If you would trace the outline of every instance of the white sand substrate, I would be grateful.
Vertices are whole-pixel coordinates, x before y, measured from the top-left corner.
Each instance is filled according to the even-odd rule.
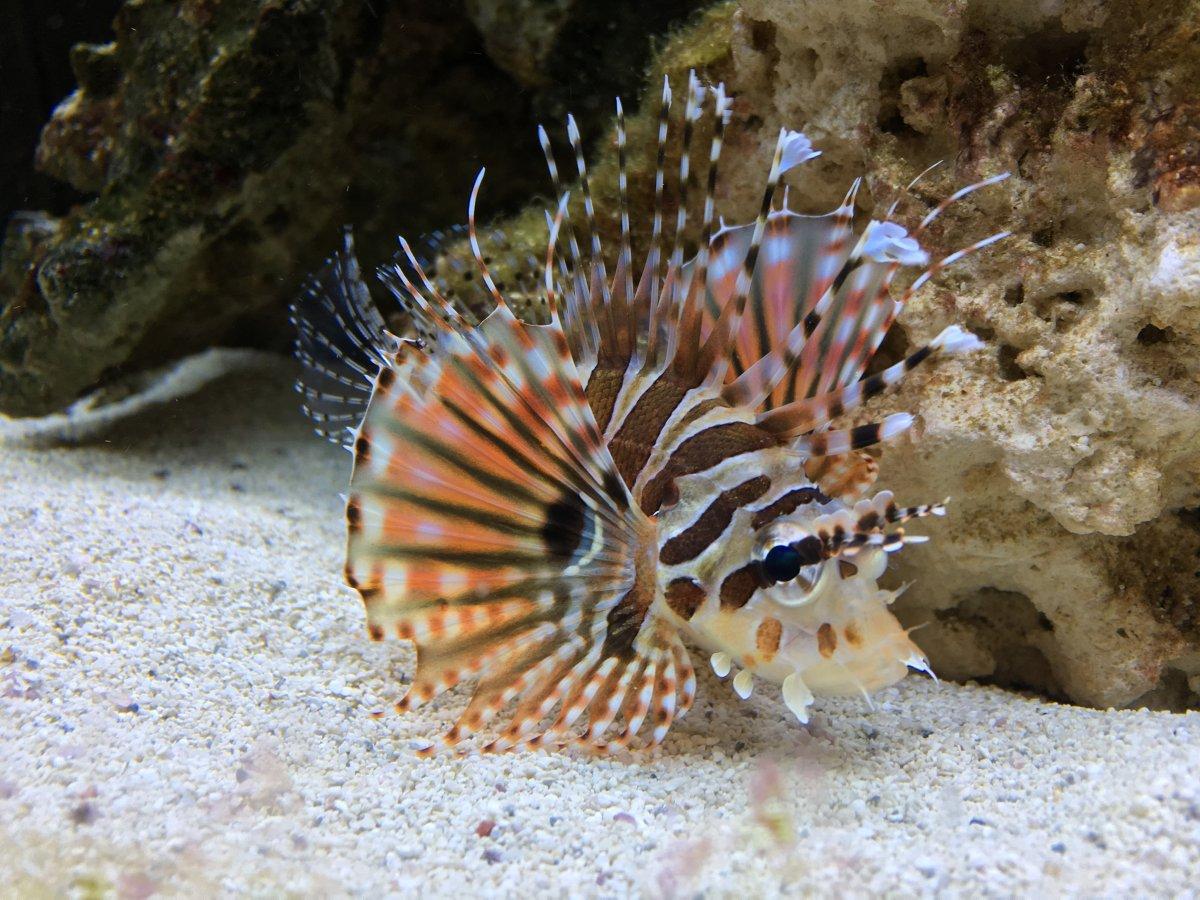
[[[608,759],[563,752],[419,759],[411,748],[445,729],[465,699],[457,693],[413,715],[370,717],[398,698],[414,664],[407,645],[367,641],[358,599],[341,581],[345,452],[312,437],[297,411],[287,366],[225,377],[191,397],[149,410],[76,447],[0,447],[2,562],[0,573],[0,893],[6,896],[319,895],[773,896],[780,893],[830,896],[1193,895],[1200,880],[1200,714],[1074,709],[987,688],[940,684],[915,676],[865,702],[821,701],[811,726],[798,727],[769,687],[742,703],[708,671],[701,674],[697,705],[654,756]]]

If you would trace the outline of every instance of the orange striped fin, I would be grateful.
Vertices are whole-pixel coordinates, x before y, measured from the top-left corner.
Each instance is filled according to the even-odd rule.
[[[485,749],[538,744],[548,732],[563,733],[586,712],[592,741],[602,744],[613,701],[628,730],[637,733],[639,681],[622,673],[652,671],[671,686],[650,689],[656,727],[673,717],[677,694],[686,695],[685,653],[649,612],[654,596],[655,525],[634,506],[599,433],[560,325],[527,326],[502,305],[477,327],[443,327],[433,346],[407,342],[377,379],[369,410],[355,441],[355,466],[347,507],[349,531],[347,578],[362,594],[372,637],[396,636],[416,643],[419,663],[409,692],[397,706],[411,709],[467,678],[477,678],[470,702],[445,740],[452,745],[513,705],[507,724]],[[434,313],[437,300],[426,298],[426,308]]]

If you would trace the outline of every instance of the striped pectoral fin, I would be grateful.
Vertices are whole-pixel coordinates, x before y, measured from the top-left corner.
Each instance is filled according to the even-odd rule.
[[[773,406],[823,394],[852,383],[859,378],[895,316],[897,304],[889,295],[890,284],[898,266],[852,256],[847,261],[827,294],[817,306],[807,326],[809,334],[788,377],[777,387]]]
[[[865,402],[894,388],[901,383],[906,375],[924,362],[940,355],[964,352],[981,348],[982,344],[975,336],[955,324],[946,328],[933,340],[891,367],[870,376],[819,395],[799,399],[763,412],[757,417],[756,424],[782,437],[792,437],[815,430],[847,412],[856,409]]]
[[[596,426],[559,326],[524,326],[502,307],[477,328],[455,327],[425,352],[409,354],[395,372],[380,381],[357,441],[356,463],[347,510],[349,524],[348,579],[363,595],[372,636],[397,636],[417,644],[418,667],[400,709],[414,708],[465,679],[478,678],[468,706],[445,740],[452,745],[510,707],[513,711],[488,750],[535,744],[601,675],[618,670],[648,627],[654,587],[642,558],[655,547],[654,524],[633,506]],[[593,696],[583,706],[591,717]]]

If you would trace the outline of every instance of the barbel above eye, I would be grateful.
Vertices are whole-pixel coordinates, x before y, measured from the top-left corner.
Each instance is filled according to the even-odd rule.
[[[821,562],[823,558],[821,540],[810,534],[797,542],[776,544],[769,549],[762,560],[763,573],[772,583],[787,582],[797,578],[803,568]]]

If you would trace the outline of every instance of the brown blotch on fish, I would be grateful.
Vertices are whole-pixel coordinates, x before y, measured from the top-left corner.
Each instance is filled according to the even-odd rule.
[[[684,620],[689,620],[703,603],[706,595],[702,587],[691,578],[679,578],[672,581],[667,587],[665,593],[665,598],[669,608]]]
[[[863,643],[863,638],[857,627],[853,622],[844,627],[843,633],[848,644],[853,647],[860,647]]]
[[[749,423],[733,422],[709,427],[685,440],[675,451],[665,467],[647,484],[642,497],[641,507],[649,516],[660,508],[667,484],[670,480],[707,469],[731,457],[777,445],[777,439],[765,430]]]
[[[769,662],[778,651],[782,634],[782,626],[781,621],[773,617],[768,617],[761,622],[756,632],[756,645],[757,651],[762,658],[764,662]]]
[[[553,331],[552,336],[555,347],[561,359],[572,359],[570,347],[565,335],[560,331]]]
[[[385,366],[380,369],[377,379],[378,389],[384,392],[388,392],[394,383],[397,374],[392,366]]]
[[[812,502],[827,503],[831,500],[816,487],[804,487],[789,492],[768,506],[757,512],[751,520],[751,528],[758,529],[772,522],[776,519],[789,514],[799,507]]]
[[[352,497],[347,501],[346,512],[346,517],[350,533],[358,533],[361,529],[361,508],[359,499],[356,497]]]
[[[739,609],[747,604],[755,592],[759,589],[767,585],[761,572],[761,566],[756,563],[751,563],[735,571],[725,578],[721,585],[720,592],[720,605],[722,609]]]
[[[355,441],[354,448],[354,455],[355,465],[363,465],[368,462],[370,454],[370,442],[365,434],[360,434]]]
[[[721,493],[695,521],[692,525],[666,542],[660,552],[660,561],[666,565],[677,565],[696,558],[724,533],[737,510],[765,494],[771,485],[770,478],[760,475]]]
[[[823,623],[817,631],[817,638],[818,648],[821,656],[828,659],[832,657],[837,647],[837,638],[836,633],[833,627],[830,623]]]
[[[376,641],[381,641],[384,639],[385,635],[384,629],[376,623],[368,623],[368,633],[371,640]]]
[[[838,570],[841,578],[846,579],[854,577],[858,572],[857,566],[845,560],[839,560],[838,565]]]

